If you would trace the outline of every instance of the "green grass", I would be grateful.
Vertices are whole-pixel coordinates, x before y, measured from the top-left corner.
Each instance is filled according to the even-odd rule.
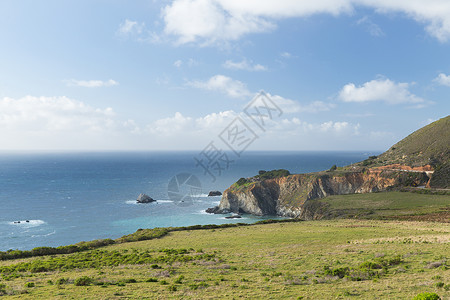
[[[113,256],[130,256],[130,261],[122,260],[117,265],[103,264],[37,272],[27,270],[14,272],[19,276],[1,280],[2,289],[13,298],[21,299],[52,298],[145,298],[175,299],[258,298],[276,299],[283,298],[324,299],[356,297],[366,299],[410,299],[422,292],[434,292],[444,298],[450,295],[444,288],[450,277],[448,257],[450,237],[450,229],[447,224],[419,222],[382,221],[370,220],[333,220],[290,223],[281,223],[217,229],[171,232],[163,238],[108,246],[100,250]],[[90,255],[89,261],[110,261],[98,255],[99,249],[86,252],[42,258],[40,262],[57,259],[62,265],[70,265],[82,255]],[[6,263],[11,267],[20,263],[9,262],[0,262],[0,266]],[[28,258],[20,262],[29,263],[38,259]],[[404,243],[408,240],[418,240],[412,243]],[[138,261],[150,257],[148,261]]]
[[[84,299],[231,299],[235,298],[268,299],[410,299],[422,293],[435,293],[443,299],[450,298],[450,228],[447,223],[383,220],[337,219],[333,220],[271,223],[226,227],[222,226],[197,226],[139,231],[105,247],[80,252],[0,261],[0,296],[15,299],[50,299],[61,298]],[[413,213],[431,213],[449,204],[449,195],[426,195],[396,192],[357,195],[335,196],[323,199],[332,209],[351,210],[373,210],[372,216],[384,218],[395,215]]]
[[[414,132],[393,146],[387,151],[378,157],[377,161],[384,163],[404,163],[410,165],[423,165],[431,163],[433,164],[439,162],[444,163],[449,161],[449,151],[448,146],[450,143],[450,136],[449,132],[450,124],[450,116],[447,116],[424,127]]]
[[[379,218],[415,215],[424,215],[428,214],[439,213],[446,209],[450,208],[450,195],[423,194],[406,192],[380,192],[378,193],[340,195],[330,196],[326,198],[318,200],[314,200],[328,205],[327,210],[330,217],[336,217],[347,218],[351,217],[368,218],[374,219]]]

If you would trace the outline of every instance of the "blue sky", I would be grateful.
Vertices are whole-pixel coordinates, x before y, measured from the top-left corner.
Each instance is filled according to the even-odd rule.
[[[248,148],[252,150],[384,150],[413,131],[449,114],[450,73],[450,2],[443,0],[378,0],[259,1],[217,0],[131,1],[32,1],[2,0],[0,8],[0,150],[201,150],[217,137],[238,116],[254,130],[259,138]],[[259,91],[265,91],[282,110],[282,115],[273,118],[262,131],[243,113],[243,109]]]

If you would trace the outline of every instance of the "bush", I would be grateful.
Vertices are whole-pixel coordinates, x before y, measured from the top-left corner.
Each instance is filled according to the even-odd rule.
[[[177,291],[177,287],[174,285],[172,285],[168,287],[168,290],[171,291]]]
[[[184,277],[185,276],[181,275],[173,282],[177,284],[182,284],[182,279],[183,281]]]
[[[256,176],[258,179],[258,177],[261,179],[271,179],[275,178],[288,176],[291,175],[289,171],[284,169],[280,169],[276,170],[272,170]]]
[[[82,276],[84,277],[77,278],[74,283],[75,286],[86,286],[90,285],[93,281],[93,279],[87,276]]]
[[[235,183],[239,186],[240,186],[245,184],[249,181],[245,178],[241,178]]]
[[[441,298],[435,293],[423,292],[414,297],[413,300],[440,300]]]
[[[25,287],[32,288],[30,287],[35,287],[35,283],[33,282],[27,282],[26,284],[25,282]]]
[[[68,281],[69,280],[64,278],[60,278],[58,279],[57,279],[56,283],[57,285],[61,285],[67,283]]]
[[[148,282],[158,282],[158,279],[153,277],[149,278],[145,281]]]
[[[334,171],[338,168],[336,167],[338,166],[334,165],[328,170],[330,171]]]

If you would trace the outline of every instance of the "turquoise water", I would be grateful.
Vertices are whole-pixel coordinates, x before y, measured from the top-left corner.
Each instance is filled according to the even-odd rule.
[[[334,164],[340,166],[361,160],[378,153],[356,152],[246,152],[218,174],[215,181],[195,164],[194,157],[198,157],[198,152],[136,152],[138,153],[16,154],[0,154],[0,251],[11,249],[29,249],[39,246],[57,246],[101,238],[116,238],[143,228],[243,222],[251,223],[265,218],[246,215],[241,219],[225,219],[223,215],[206,214],[204,210],[219,203],[221,197],[207,197],[206,194],[211,190],[223,191],[238,179],[255,175],[258,171],[284,168],[294,173],[312,172],[327,169]],[[196,176],[202,185],[191,205],[182,205],[168,196],[168,184],[173,176],[186,172]],[[136,204],[135,200],[140,193],[146,193],[158,201],[148,204]]]

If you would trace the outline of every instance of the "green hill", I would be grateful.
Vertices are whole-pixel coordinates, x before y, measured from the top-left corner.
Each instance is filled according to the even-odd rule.
[[[404,165],[414,167],[419,167],[427,165],[432,165],[434,172],[430,184],[431,187],[440,188],[450,188],[450,116],[447,116],[424,127],[414,132],[391,147],[389,150],[378,156],[371,156],[366,160],[356,164],[353,166],[374,167],[396,164]]]
[[[450,142],[450,116],[447,116],[424,127],[414,132],[393,146],[387,151],[382,154],[378,157],[378,161],[387,164],[399,163],[411,166],[421,166],[429,164],[435,167],[441,164],[448,164],[450,160],[450,152],[449,148]]]

